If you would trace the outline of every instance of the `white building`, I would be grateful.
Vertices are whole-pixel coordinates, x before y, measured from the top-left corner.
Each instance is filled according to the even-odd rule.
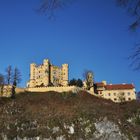
[[[100,83],[95,83],[95,93],[97,94],[101,97],[106,98],[104,99],[109,99],[115,102],[120,102],[127,101],[136,100],[136,97],[135,88],[133,84],[107,84],[106,81],[104,81]]]

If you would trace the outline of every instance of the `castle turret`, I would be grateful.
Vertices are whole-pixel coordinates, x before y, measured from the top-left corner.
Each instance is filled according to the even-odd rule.
[[[29,87],[34,87],[35,85],[35,72],[36,64],[32,63],[31,65],[30,63],[30,76]]]
[[[35,78],[35,70],[36,64],[32,63],[31,65],[30,63],[30,80],[36,79]]]
[[[62,67],[62,77],[63,81],[62,84],[63,86],[67,86],[68,84],[68,64],[63,64]]]
[[[50,67],[50,63],[49,59],[44,59],[43,64],[45,72],[45,74],[43,80],[44,85],[46,86],[50,84],[50,78],[51,80],[50,73],[51,75],[50,71],[51,73]]]

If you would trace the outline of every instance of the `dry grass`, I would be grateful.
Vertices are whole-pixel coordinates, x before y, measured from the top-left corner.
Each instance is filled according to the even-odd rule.
[[[125,131],[131,131],[135,133],[137,135],[139,135],[140,129],[140,124],[135,126],[129,123],[128,123],[127,119],[131,117],[135,114],[137,113],[138,109],[140,109],[140,103],[135,101],[130,102],[122,104],[118,104],[111,102],[113,101],[98,98],[85,92],[81,92],[77,94],[69,93],[65,93],[50,92],[46,93],[23,93],[16,96],[16,99],[0,98],[0,115],[0,127],[0,131],[7,131],[5,127],[5,123],[7,124],[11,124],[11,125],[17,121],[18,125],[20,126],[23,122],[28,124],[30,121],[34,121],[36,120],[40,125],[40,129],[35,133],[39,132],[42,133],[44,132],[42,126],[49,123],[51,125],[58,123],[61,127],[61,122],[65,121],[66,122],[75,121],[80,117],[85,117],[91,119],[97,120],[106,117],[111,120],[120,125],[120,128]],[[7,132],[10,133],[9,135],[13,134],[15,132],[16,134],[16,128],[12,128],[12,132]],[[25,135],[29,135],[26,133],[29,131],[24,131]],[[122,124],[122,125],[117,121],[120,120]],[[21,132],[22,134],[23,136],[23,132]]]

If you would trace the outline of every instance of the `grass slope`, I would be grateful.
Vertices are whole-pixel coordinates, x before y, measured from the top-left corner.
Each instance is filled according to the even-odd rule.
[[[26,92],[16,96],[16,99],[4,98],[0,98],[0,132],[4,133],[11,139],[18,135],[22,137],[26,136],[31,137],[39,135],[45,136],[49,136],[53,134],[50,129],[50,132],[45,126],[53,127],[57,125],[63,129],[63,122],[68,123],[72,123],[76,124],[77,128],[75,139],[78,134],[82,137],[82,133],[78,121],[80,120],[77,118],[83,118],[95,121],[96,120],[100,120],[106,117],[107,118],[112,121],[119,125],[119,126],[124,133],[130,132],[140,137],[140,120],[138,114],[138,112],[140,116],[140,103],[135,101],[130,102],[122,104],[116,104],[109,100],[102,99],[89,94],[85,92],[81,92],[77,94],[71,93],[59,93],[55,92],[41,93],[30,93]],[[134,116],[136,117],[135,123],[130,123],[126,120]],[[47,133],[46,130],[47,129]]]

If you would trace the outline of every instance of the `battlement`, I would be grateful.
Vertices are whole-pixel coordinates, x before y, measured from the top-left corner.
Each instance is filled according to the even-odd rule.
[[[80,90],[84,90],[83,89],[75,86],[68,86],[64,87],[62,86],[59,86],[55,87],[40,87],[30,88],[26,88],[26,91],[31,92],[46,92],[50,91],[61,92],[71,92],[69,91],[76,93],[80,91]]]

